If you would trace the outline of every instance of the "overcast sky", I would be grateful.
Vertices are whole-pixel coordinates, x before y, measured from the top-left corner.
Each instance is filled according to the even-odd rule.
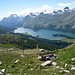
[[[9,16],[11,14],[16,14],[20,15],[23,14],[27,14],[31,12],[38,12],[46,10],[49,10],[49,12],[52,12],[52,10],[57,9],[63,8],[67,6],[71,8],[74,8],[75,6],[75,0],[0,0],[0,19],[3,17]]]

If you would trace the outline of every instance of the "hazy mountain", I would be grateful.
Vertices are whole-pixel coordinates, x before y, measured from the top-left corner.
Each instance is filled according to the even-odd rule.
[[[4,34],[8,33],[11,29],[8,28],[4,26],[0,25],[0,34]]]
[[[54,10],[53,13],[46,13],[45,14],[46,10],[40,13],[36,12],[37,13],[30,13],[29,15],[25,16],[19,16],[15,14],[12,14],[8,17],[3,18],[0,22],[0,23],[2,26],[11,27],[21,27],[19,26],[23,27],[30,28],[34,30],[45,29],[52,30],[63,31],[68,32],[75,33],[75,8],[71,9],[68,8],[70,7],[65,7],[62,11],[61,9],[59,10]]]
[[[42,12],[38,15],[34,17],[33,17],[29,15],[26,16],[20,23],[21,26],[29,28],[36,30],[43,29],[56,30],[70,32],[74,33],[75,31],[75,10],[73,9],[69,9],[69,7],[65,7],[63,10],[59,10],[55,11],[54,9],[53,13],[44,14],[44,12]]]
[[[9,27],[13,27],[17,25],[19,21],[21,21],[22,18],[20,17],[16,14],[12,14],[8,17],[4,17],[0,22],[1,25],[4,26]]]

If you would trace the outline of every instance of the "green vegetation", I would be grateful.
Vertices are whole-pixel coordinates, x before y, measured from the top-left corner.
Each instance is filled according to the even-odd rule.
[[[22,50],[18,49],[15,49],[11,51],[9,51],[4,48],[2,50],[4,51],[0,52],[0,61],[1,61],[3,62],[1,66],[0,65],[0,70],[3,69],[5,69],[6,70],[4,74],[5,75],[9,74],[12,75],[20,75],[18,74],[23,75],[34,75],[32,74],[36,75],[40,75],[38,74],[43,75],[75,75],[75,71],[70,69],[72,68],[72,64],[74,67],[75,65],[73,65],[75,63],[75,59],[73,62],[72,58],[75,58],[75,42],[74,44],[75,39],[72,40],[74,40],[72,45],[69,46],[63,49],[54,50],[56,51],[56,54],[57,58],[51,61],[55,61],[57,64],[57,66],[46,66],[42,67],[41,64],[44,62],[39,60],[40,59],[37,59],[38,54],[43,53],[38,51],[40,50],[38,49],[30,49],[24,50],[24,54],[23,55]],[[58,72],[63,70],[67,70],[71,73],[66,73],[64,72],[62,73]],[[68,64],[66,68],[65,66],[65,62],[66,63]],[[55,68],[58,66],[63,67],[61,68]],[[71,42],[72,42],[71,39],[67,39]],[[17,60],[19,60],[16,64],[15,61]],[[45,52],[47,52],[46,50]]]
[[[60,13],[56,13],[55,15],[46,14],[43,14],[43,13],[33,18],[30,16],[29,15],[24,18],[19,24],[21,26],[25,27],[26,28],[30,28],[34,30],[38,30],[42,29],[53,30],[66,32],[75,33],[75,23],[74,19],[75,15],[75,11],[69,10],[65,11],[66,12],[59,14]]]
[[[4,47],[12,45],[16,47],[16,48],[23,49],[32,49],[37,48],[38,45],[38,48],[48,49],[49,50],[53,50],[63,48],[71,44],[70,42],[66,42],[55,40],[57,41],[43,39],[30,36],[31,35],[19,34],[0,34],[0,43],[1,47],[2,45],[6,46]]]

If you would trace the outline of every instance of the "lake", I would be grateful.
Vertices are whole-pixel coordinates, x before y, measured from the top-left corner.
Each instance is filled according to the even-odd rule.
[[[32,29],[24,28],[16,28],[18,29],[14,30],[14,33],[26,33],[36,37],[39,36],[39,38],[43,38],[53,40],[63,39],[63,37],[55,37],[51,35],[53,34],[61,34],[73,37],[75,38],[75,34],[68,33],[56,31],[47,30],[43,30],[33,31]]]

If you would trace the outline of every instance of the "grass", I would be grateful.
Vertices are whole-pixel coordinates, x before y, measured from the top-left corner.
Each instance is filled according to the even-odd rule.
[[[70,60],[73,58],[75,58],[75,43],[72,43],[74,44],[63,49],[60,49],[56,50],[56,54],[57,58],[55,60],[51,60],[54,61],[58,64],[56,65],[59,66],[63,68],[64,70],[68,70],[71,72],[69,73],[60,73],[59,71],[63,70],[60,68],[56,68],[56,66],[47,66],[43,67],[42,68],[41,63],[43,63],[43,61],[40,61],[37,57],[39,56],[37,55],[44,52],[39,52],[39,49],[28,49],[24,50],[24,52],[23,54],[23,50],[17,49],[16,48],[12,51],[5,50],[8,48],[2,48],[1,46],[0,51],[1,49],[4,51],[0,52],[0,61],[4,62],[3,63],[0,67],[0,71],[2,69],[6,69],[6,71],[4,75],[8,75],[6,74],[13,75],[75,75],[75,71],[71,70],[72,64],[75,63],[75,61]],[[69,40],[68,38],[69,42],[74,42],[74,38],[72,41],[71,39]],[[66,68],[64,65],[65,65],[66,62],[68,64]],[[16,60],[19,60],[16,64],[15,63]],[[21,57],[22,53],[24,56],[25,57]],[[46,50],[45,52],[47,52]]]

